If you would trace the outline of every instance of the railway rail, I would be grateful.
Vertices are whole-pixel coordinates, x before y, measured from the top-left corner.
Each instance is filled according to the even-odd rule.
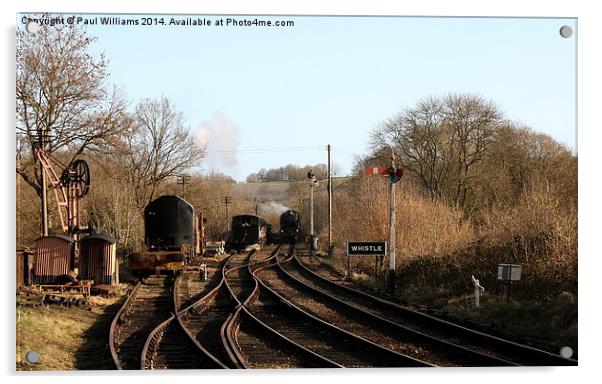
[[[269,264],[255,268],[252,273],[257,279],[258,288],[245,305],[250,313],[280,334],[301,346],[343,367],[414,367],[433,366],[426,362],[389,349],[327,322],[298,307],[270,287],[260,276],[266,269],[273,268],[277,262],[277,258],[273,258]],[[294,248],[290,247],[289,252],[290,257]]]
[[[109,346],[113,361],[117,369],[139,369],[141,362],[141,356],[147,337],[157,325],[169,317],[170,300],[172,291],[173,278],[168,276],[152,276],[142,281],[138,282],[129,295],[111,323],[109,335]]]
[[[237,368],[278,368],[325,367],[341,367],[340,365],[311,351],[279,333],[253,315],[247,308],[248,303],[253,300],[258,291],[258,284],[253,275],[253,270],[270,261],[275,257],[281,246],[276,246],[270,253],[266,252],[258,254],[252,251],[248,256],[245,263],[240,263],[224,271],[225,283],[232,297],[237,303],[236,311],[228,318],[222,329],[222,337],[225,341],[229,351],[229,355]]]
[[[214,368],[214,362],[196,342],[182,329],[180,324],[176,320],[175,314],[160,324],[149,334],[142,351],[140,369],[146,370],[167,369],[195,369]]]
[[[176,318],[176,320],[184,330],[200,347],[213,363],[213,368],[235,368],[234,362],[230,358],[220,333],[222,326],[232,311],[235,305],[227,290],[224,285],[223,278],[223,270],[226,264],[224,264],[221,270],[215,275],[219,278],[217,284],[204,296],[192,304],[180,310]]]
[[[181,322],[177,320],[178,311],[182,303],[194,302],[195,297],[201,296],[215,284],[215,279],[211,279],[207,282],[201,282],[198,271],[185,271],[176,280],[173,288],[172,301],[174,310],[169,318],[160,324],[151,332],[146,340],[142,353],[140,369],[189,369],[222,368],[216,362],[214,356],[210,355],[191,334],[186,331]]]
[[[288,272],[286,268],[293,258],[293,256],[283,260],[278,259],[274,268],[268,269],[264,272],[265,282],[273,289],[300,307],[327,322],[337,326],[366,339],[388,348],[438,366],[502,366],[515,365],[510,362],[471,350],[412,330],[382,318],[339,299],[304,282]]]
[[[202,298],[218,285],[221,279],[221,270],[227,259],[225,259],[215,267],[211,266],[207,267],[208,272],[207,281],[202,280],[202,270],[184,270],[179,278],[176,282],[175,287],[177,291],[176,300],[176,308],[179,312],[182,309],[190,306]]]
[[[551,353],[474,330],[443,320],[385,300],[335,282],[328,279],[313,271],[300,260],[299,256],[295,255],[287,265],[286,272],[300,282],[332,298],[346,303],[358,309],[415,332],[441,341],[460,346],[472,351],[513,365],[536,366],[558,366],[577,365],[577,360],[567,359]]]
[[[136,284],[111,323],[108,346],[116,369],[193,369],[216,368],[385,367],[545,365],[576,365],[576,361],[460,326],[419,312],[334,282],[315,272],[302,261],[294,246],[278,245],[267,249],[229,255],[216,267],[212,268],[208,281],[201,281],[199,271],[184,271],[179,277],[151,276]]]

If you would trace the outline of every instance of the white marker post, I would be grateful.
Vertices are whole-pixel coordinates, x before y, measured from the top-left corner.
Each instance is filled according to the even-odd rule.
[[[476,279],[472,274],[472,280],[475,290],[474,289],[475,301],[475,307],[479,308],[480,304],[480,294],[485,291],[485,288],[481,286],[478,279]]]
[[[208,274],[207,265],[205,264],[201,264],[202,276],[202,281],[207,281],[208,279]]]

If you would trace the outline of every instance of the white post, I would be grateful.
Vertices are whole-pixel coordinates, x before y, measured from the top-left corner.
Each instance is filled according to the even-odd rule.
[[[485,291],[485,288],[481,286],[478,279],[477,279],[473,276],[471,276],[474,287],[475,303],[475,307],[479,308],[480,304],[480,294]]]
[[[202,280],[205,281],[207,281],[208,277],[207,265],[205,264],[201,264],[201,266],[200,266],[203,272],[202,276]]]

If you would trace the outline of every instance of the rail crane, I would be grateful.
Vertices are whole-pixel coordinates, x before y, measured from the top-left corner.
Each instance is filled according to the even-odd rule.
[[[90,186],[90,173],[88,165],[84,160],[80,159],[74,161],[65,168],[59,177],[53,168],[53,164],[61,166],[60,162],[48,155],[42,148],[37,148],[36,154],[42,166],[43,170],[48,177],[50,187],[52,187],[58,209],[62,229],[66,234],[77,242],[81,233],[90,231],[87,227],[80,226],[80,219],[79,200],[89,192]],[[78,249],[76,247],[76,259]]]

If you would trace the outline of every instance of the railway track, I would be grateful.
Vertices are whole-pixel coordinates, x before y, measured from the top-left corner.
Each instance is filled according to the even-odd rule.
[[[577,361],[563,358],[557,355],[528,346],[509,341],[461,326],[402,306],[334,282],[313,271],[300,260],[299,256],[295,255],[286,265],[283,269],[287,274],[306,286],[321,292],[322,296],[346,303],[359,310],[366,312],[416,333],[470,350],[481,355],[488,356],[499,361],[506,362],[510,365],[539,366],[560,365],[577,365]]]
[[[264,261],[272,255],[265,250],[261,251],[252,250],[245,254],[239,254],[235,255],[227,262],[227,267],[224,272],[224,277],[227,288],[231,293],[232,298],[237,302],[238,306],[247,299],[255,287],[255,282],[247,266],[251,263],[251,259],[254,258],[253,262],[259,262]],[[279,249],[276,247],[275,252]]]
[[[236,300],[232,297],[228,289],[224,283],[225,269],[236,255],[231,255],[220,264],[220,269],[213,274],[212,283],[213,288],[198,300],[186,307],[181,309],[177,316],[176,320],[185,331],[200,347],[213,362],[215,368],[238,368],[231,356],[226,346],[226,343],[221,334],[222,328],[234,310],[237,304]]]
[[[170,304],[173,282],[173,278],[166,276],[151,276],[136,285],[113,320],[109,333],[109,346],[114,364],[117,369],[140,369],[141,355],[147,337],[157,325],[170,316]]]
[[[173,315],[153,329],[146,340],[142,353],[141,364],[140,369],[152,370],[163,369],[199,369],[216,368],[214,361],[205,352],[186,332],[176,320],[175,314]]]
[[[149,335],[142,350],[141,369],[196,369],[221,368],[212,355],[198,343],[194,336],[187,332],[182,323],[177,318],[178,311],[182,303],[194,302],[195,298],[201,296],[216,284],[215,279],[211,279],[207,282],[201,282],[198,271],[183,271],[182,275],[177,278],[173,290],[172,300],[174,311],[170,317],[153,329]]]
[[[262,278],[263,272],[275,267],[276,258],[272,258],[268,264],[254,268],[252,273],[257,279],[257,288],[245,304],[249,313],[287,339],[336,365],[344,367],[407,367],[432,366],[430,364],[384,347],[322,320],[303,310],[289,301],[270,287]],[[289,251],[289,256],[293,249],[292,247]]]
[[[267,251],[249,254],[245,263],[237,263],[225,271],[225,283],[232,297],[238,304],[235,312],[227,320],[222,329],[222,336],[226,343],[232,360],[237,368],[288,368],[339,367],[341,366],[293,342],[259,320],[247,310],[246,305],[256,294],[258,285],[252,274],[254,268],[264,264],[274,258],[281,246],[276,246],[271,252]],[[244,300],[239,300],[240,292],[244,292]]]
[[[210,275],[209,281],[202,283],[198,271],[185,271],[180,277],[152,276],[138,283],[127,298],[111,324],[109,346],[115,367],[120,369],[280,368],[319,367],[394,367],[461,366],[550,365],[576,365],[575,361],[459,326],[384,300],[328,280],[305,265],[292,247],[284,254],[282,245],[263,250],[229,255]]]
[[[304,310],[325,321],[372,342],[398,352],[430,363],[439,366],[504,366],[513,365],[512,363],[428,336],[404,327],[381,318],[329,295],[305,283],[288,272],[285,268],[291,261],[292,257],[285,259],[279,259],[274,267],[267,269],[262,273],[263,279],[271,288]]]
[[[208,267],[207,281],[202,281],[202,271],[198,270],[184,270],[176,282],[175,287],[177,291],[176,300],[176,307],[178,311],[182,309],[190,306],[206,295],[218,284],[221,279],[221,269],[226,260],[224,260],[216,267]]]

